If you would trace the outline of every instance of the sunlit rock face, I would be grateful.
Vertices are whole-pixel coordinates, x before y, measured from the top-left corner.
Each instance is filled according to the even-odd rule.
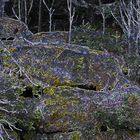
[[[10,39],[8,38],[14,39],[16,35],[18,37],[24,36],[23,37],[27,38],[31,35],[33,34],[29,31],[27,26],[21,21],[16,20],[11,18],[5,17],[1,18],[0,19],[0,38],[2,39],[6,38],[4,39]]]

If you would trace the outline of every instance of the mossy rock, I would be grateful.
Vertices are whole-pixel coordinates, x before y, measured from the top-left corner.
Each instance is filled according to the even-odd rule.
[[[102,52],[94,51],[91,50],[87,47],[80,46],[78,45],[54,46],[40,45],[23,47],[19,45],[16,45],[14,49],[11,48],[11,55],[17,59],[17,61],[20,60],[22,68],[35,80],[34,82],[38,84],[40,80],[42,84],[47,85],[52,85],[56,86],[67,85],[71,86],[76,85],[86,85],[95,87],[97,88],[94,89],[99,91],[103,89],[108,86],[113,87],[116,81],[116,76],[118,71],[116,65],[116,63],[111,55],[106,52]],[[9,69],[13,67],[12,61],[11,63],[8,63]],[[7,67],[6,63],[5,65],[5,69]],[[9,60],[4,60],[7,61]]]

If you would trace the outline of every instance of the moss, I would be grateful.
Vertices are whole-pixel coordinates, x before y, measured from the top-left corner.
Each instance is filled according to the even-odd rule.
[[[122,71],[124,75],[128,75],[129,70],[128,69],[127,67],[123,67]]]
[[[18,128],[22,129],[24,132],[24,130],[28,132],[36,129],[37,128],[42,117],[41,114],[41,112],[37,111],[35,112],[29,117],[25,119],[24,117],[19,115],[14,121],[17,127]]]
[[[78,121],[79,122],[83,123],[86,119],[86,113],[81,111],[79,112],[77,112],[71,113],[71,117]]]
[[[82,69],[83,71],[84,58],[85,57],[80,57],[75,60],[75,64],[73,69],[74,73],[78,74],[77,75],[77,79],[76,77],[77,80],[80,79],[78,80],[82,79],[83,72]]]
[[[74,109],[77,105],[78,107],[80,103],[79,100],[76,95],[75,95],[71,92],[70,94],[70,88],[71,90],[74,88],[68,87],[63,86],[58,88],[54,86],[51,87],[47,89],[44,89],[45,94],[49,97],[45,100],[45,103],[47,107],[50,111],[50,114],[49,114],[47,127],[51,127],[52,126],[56,128],[57,129],[63,130],[65,133],[70,127],[71,126],[75,124],[71,124],[70,119],[75,120],[77,122],[81,122],[85,121],[86,117],[85,119],[86,114],[83,112],[82,111],[78,112]],[[68,107],[71,106],[70,108]]]
[[[75,132],[72,132],[70,136],[70,140],[81,140],[81,133],[77,131],[73,131]]]
[[[71,89],[72,85],[76,85],[76,83],[68,79],[65,79],[63,83],[63,86],[69,86]]]
[[[84,63],[84,57],[79,57],[81,58],[77,58],[79,59],[75,62],[77,62],[75,65],[77,70],[81,70]]]
[[[136,93],[133,93],[128,95],[128,100],[127,100],[129,105],[131,105],[135,104],[140,105],[139,103],[140,101],[140,97],[135,94]]]
[[[91,82],[92,84],[96,89],[94,90],[99,91],[103,89],[103,85],[101,81],[93,81]]]
[[[10,54],[11,53],[16,51],[16,48],[12,47],[10,47],[9,50]]]
[[[44,93],[49,96],[54,95],[56,93],[54,91],[56,87],[54,86],[50,86],[52,87],[46,88],[43,89],[43,93]]]
[[[49,78],[51,82],[51,85],[55,86],[59,86],[63,83],[60,81],[59,75],[58,77],[53,75],[53,73]]]
[[[90,53],[93,54],[91,53],[96,54],[100,54],[104,53],[104,51],[96,49],[90,49]]]

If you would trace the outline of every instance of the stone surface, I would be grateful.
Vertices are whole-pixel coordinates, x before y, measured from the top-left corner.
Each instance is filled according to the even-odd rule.
[[[68,42],[68,32],[56,31],[54,32],[41,32],[34,34],[29,38],[27,39],[30,41],[36,44],[43,44],[57,46],[61,46]]]
[[[20,37],[21,37],[21,35],[25,37],[25,38],[29,38],[27,37],[33,34],[29,31],[28,32],[28,28],[22,21],[18,21],[18,20],[6,17],[2,17],[4,18],[0,18],[0,39],[1,39],[5,38],[3,39],[13,38],[14,40],[15,36]]]
[[[125,78],[121,72],[116,61],[112,55],[107,52],[90,49],[86,46],[62,44],[64,45],[46,44],[41,43],[37,45],[33,44],[37,40],[35,37],[35,41],[26,42],[19,40],[13,44],[8,46],[2,41],[0,45],[0,98],[0,125],[4,125],[0,128],[0,132],[5,134],[0,136],[8,138],[4,130],[5,128],[12,138],[13,137],[8,122],[13,129],[12,133],[16,133],[15,138],[19,137],[19,139],[34,139],[38,140],[55,139],[74,139],[78,140],[87,139],[95,139],[99,138],[102,139],[102,135],[100,135],[94,130],[102,130],[103,125],[107,132],[101,132],[105,137],[115,139],[119,138],[117,132],[110,135],[110,131],[113,132],[119,127],[125,130],[139,130],[140,122],[139,118],[140,114],[140,88]],[[45,34],[46,39],[55,38],[56,34],[46,36]],[[2,119],[8,120],[3,124]],[[15,126],[22,130],[16,130]],[[40,36],[40,40],[44,37]],[[130,139],[132,137],[128,135]]]
[[[69,85],[73,86],[76,85],[88,87],[95,90],[100,90],[106,88],[112,88],[117,80],[117,73],[118,69],[115,64],[115,62],[110,54],[106,52],[91,50],[87,47],[76,45],[53,46],[47,45],[40,45],[28,46],[24,47],[20,45],[16,44],[13,48],[9,48],[12,50],[11,54],[18,62],[20,59],[20,64],[33,79],[36,79],[36,82],[40,81],[45,84],[49,85],[53,85],[57,86],[62,85]]]

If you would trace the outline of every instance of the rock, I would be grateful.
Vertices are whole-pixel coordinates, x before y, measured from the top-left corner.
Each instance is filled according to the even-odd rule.
[[[61,46],[68,42],[68,32],[57,31],[55,32],[41,32],[34,34],[29,38],[28,37],[28,41],[32,42],[34,44],[43,44],[56,46],[60,45]]]
[[[0,18],[0,38],[3,39],[13,39],[17,36],[18,37],[24,36],[22,37],[27,38],[31,35],[33,34],[29,31],[27,26],[21,21],[6,17],[2,17],[4,18]]]
[[[78,85],[84,88],[84,85],[91,86],[96,90],[100,90],[110,86],[111,89],[115,83],[117,79],[116,80],[117,71],[118,71],[112,56],[108,53],[107,52],[90,50],[88,47],[83,47],[79,45],[70,45],[70,46],[66,44],[67,45],[61,46],[39,45],[23,47],[18,45],[15,46],[15,50],[11,54],[18,60],[16,61],[21,60],[21,65],[25,68],[27,69],[29,75],[31,75],[33,79],[39,80],[43,83],[51,86],[52,85],[58,86],[61,85],[72,85],[70,86]]]
[[[9,121],[18,128],[23,130],[21,132],[23,137],[30,138],[30,135],[24,134],[27,130],[32,131],[34,136],[37,138],[37,134],[33,131],[35,130],[37,131],[39,135],[43,133],[48,135],[42,135],[42,137],[47,138],[54,138],[58,137],[64,139],[67,137],[74,137],[68,134],[74,133],[74,130],[78,128],[79,130],[84,129],[84,125],[91,122],[91,129],[94,129],[97,119],[93,120],[90,115],[91,114],[102,109],[107,111],[112,114],[114,110],[124,105],[127,96],[128,97],[129,105],[133,106],[133,110],[138,109],[138,101],[134,106],[134,98],[131,97],[131,95],[135,95],[135,99],[136,101],[140,93],[140,89],[138,87],[136,92],[133,88],[131,91],[127,91],[128,87],[125,87],[126,91],[119,92],[119,90],[114,92],[113,91],[107,92],[103,92],[81,89],[77,87],[63,86],[57,86],[59,87],[52,86],[49,88],[44,88],[40,94],[40,98],[32,97],[33,98],[27,97],[25,98],[22,94],[23,90],[19,87],[12,87],[18,82],[13,80],[8,81],[3,79],[1,81],[1,85],[5,85],[5,86],[9,85],[9,90],[2,94],[5,88],[4,86],[1,86],[0,91],[1,95],[0,101],[6,99],[8,104],[3,104],[3,106],[1,102],[1,107],[9,111],[10,112],[4,112],[0,111],[2,116],[4,116],[7,121]],[[134,117],[138,117],[139,113],[137,112],[131,116],[133,120],[127,122],[128,126],[132,123],[132,125],[135,121]],[[33,87],[32,86],[32,90],[34,90],[34,94],[39,95],[37,88]],[[83,134],[90,138],[90,134]],[[115,126],[115,122],[112,122],[112,126]],[[103,114],[100,115],[104,118],[102,121],[105,119]],[[81,133],[76,137],[81,136]],[[118,115],[113,117],[119,117]],[[138,119],[136,124],[138,124]],[[63,135],[64,131],[66,133]],[[96,137],[92,135],[93,138]],[[85,137],[83,136],[81,139]],[[14,112],[11,111],[14,110]]]
[[[20,44],[16,43],[6,49],[3,49],[2,44],[0,45],[1,55],[0,88],[0,120],[4,118],[13,125],[12,128],[15,129],[14,126],[23,131],[16,130],[16,134],[22,139],[32,139],[29,137],[34,136],[38,140],[41,134],[42,139],[64,139],[75,138],[83,139],[85,135],[95,140],[96,137],[101,138],[95,130],[104,131],[107,133],[108,138],[110,138],[109,131],[117,130],[119,128],[125,131],[130,130],[139,130],[140,122],[139,118],[140,114],[140,97],[139,99],[140,92],[140,88],[135,85],[124,77],[121,73],[116,61],[109,53],[102,51],[92,50],[85,46],[75,45],[70,45],[66,44],[61,46],[44,44],[34,45],[24,45],[23,42]],[[114,133],[113,137],[119,134]]]

